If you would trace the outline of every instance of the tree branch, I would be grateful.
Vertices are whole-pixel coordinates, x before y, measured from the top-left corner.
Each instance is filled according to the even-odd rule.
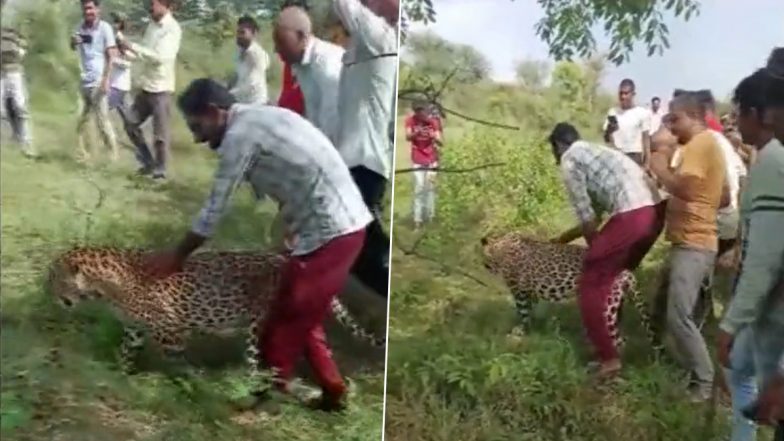
[[[423,240],[425,236],[425,233],[419,236],[412,247],[407,249],[401,244],[397,235],[393,234],[392,236],[392,240],[395,246],[406,256],[413,256],[426,261],[436,264],[444,271],[448,273],[455,273],[473,281],[478,284],[485,287],[489,287],[489,285],[477,277],[458,268],[453,267],[442,262],[441,260],[430,257],[421,253],[416,249]]]

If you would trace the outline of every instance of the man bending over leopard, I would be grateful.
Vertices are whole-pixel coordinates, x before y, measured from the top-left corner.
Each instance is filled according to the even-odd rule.
[[[298,359],[304,352],[313,369],[322,392],[321,398],[311,403],[321,410],[341,410],[345,404],[347,388],[330,353],[322,323],[328,313],[331,302],[343,287],[365,240],[365,228],[373,219],[337,150],[320,130],[289,109],[255,104],[236,104],[226,88],[210,79],[199,79],[192,82],[177,102],[197,143],[207,143],[220,157],[213,189],[191,230],[175,249],[151,256],[147,262],[148,270],[153,274],[165,276],[179,271],[188,257],[211,236],[235,188],[243,181],[248,181],[257,197],[267,195],[279,204],[291,254],[282,271],[282,281],[266,321],[260,329],[258,354],[275,375],[275,389],[285,394],[289,392],[289,382]],[[254,392],[254,402],[270,395]]]
[[[620,151],[581,140],[577,130],[570,124],[558,123],[549,138],[556,163],[560,166],[571,203],[580,222],[579,226],[564,233],[552,241],[560,243],[568,243],[582,236],[589,246],[583,261],[582,275],[578,284],[579,305],[584,326],[598,358],[596,373],[597,379],[608,379],[618,374],[621,368],[618,351],[613,342],[608,317],[612,317],[610,300],[613,281],[625,270],[635,270],[654,243],[663,228],[663,213],[657,192],[645,175],[645,171]],[[600,218],[596,208],[609,214],[609,220],[599,229]]]

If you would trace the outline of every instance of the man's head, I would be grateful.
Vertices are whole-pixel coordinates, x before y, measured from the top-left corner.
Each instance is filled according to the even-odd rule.
[[[784,142],[784,47],[773,48],[766,66],[766,71],[770,77],[770,81],[767,92],[768,100],[768,107],[767,118],[774,129],[775,135],[780,141]]]
[[[288,63],[297,63],[301,62],[308,42],[312,34],[312,24],[307,12],[303,8],[296,6],[291,6],[283,9],[280,13],[275,23],[273,38],[276,50],[282,59]]]
[[[685,92],[673,98],[670,104],[670,112],[667,116],[666,122],[666,126],[676,137],[679,143],[684,144],[690,141],[692,137],[700,131],[705,129],[705,109],[697,94],[693,92]]]
[[[110,17],[115,31],[120,32],[125,32],[127,24],[126,23],[126,19],[120,14],[116,12],[111,12]]]
[[[173,0],[150,0],[149,7],[149,12],[152,19],[157,22],[161,20],[164,16],[170,12],[172,6]]]
[[[707,115],[715,115],[716,103],[711,91],[707,89],[703,89],[695,92],[700,102],[703,106]]]
[[[198,143],[208,142],[213,149],[217,148],[221,142],[227,126],[228,111],[235,101],[227,88],[212,79],[202,78],[193,81],[181,95],[178,100],[178,106],[182,112],[189,128],[194,136],[194,141]]]
[[[767,92],[772,79],[764,69],[760,69],[742,80],[735,89],[732,100],[735,110],[738,129],[745,143],[759,146],[769,140],[772,131],[771,122],[766,116],[767,110]]]
[[[84,20],[87,25],[92,25],[98,21],[100,14],[100,0],[82,0],[81,5],[82,9],[82,13]]]
[[[421,120],[427,119],[430,115],[429,108],[428,104],[422,100],[418,100],[413,103],[412,108],[416,117]]]
[[[658,112],[659,109],[661,104],[661,101],[659,97],[653,97],[651,101],[651,107],[653,111],[654,112]]]
[[[247,15],[246,15],[239,18],[237,22],[236,37],[236,42],[239,47],[247,49],[255,39],[258,32],[258,25],[255,19]]]
[[[636,87],[634,81],[627,78],[622,80],[619,86],[619,90],[618,95],[620,107],[623,109],[628,109],[634,107],[634,99],[636,92]]]
[[[399,0],[363,0],[363,1],[369,9],[377,15],[383,18],[393,27],[397,25],[399,18],[399,11],[400,9]]]
[[[570,148],[572,144],[580,139],[580,136],[575,127],[568,123],[562,122],[555,126],[548,139],[551,145],[554,156],[557,164],[560,164],[561,158],[566,151]]]

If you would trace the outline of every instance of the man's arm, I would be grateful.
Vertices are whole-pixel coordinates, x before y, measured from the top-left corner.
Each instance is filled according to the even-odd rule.
[[[580,230],[584,238],[590,244],[597,231],[598,226],[596,214],[593,209],[591,200],[587,190],[587,181],[584,173],[570,161],[566,161],[562,163],[562,171],[569,198],[571,203],[580,223]]]
[[[353,39],[359,39],[378,52],[395,51],[397,47],[393,47],[393,39],[396,44],[396,34],[392,28],[383,17],[378,16],[369,9],[359,0],[333,0],[333,8],[341,22]]]
[[[649,167],[650,160],[651,154],[651,137],[649,131],[644,131],[642,134],[643,156],[643,163],[646,169]]]
[[[190,232],[180,244],[177,249],[181,257],[185,258],[212,234],[225,211],[231,196],[242,180],[252,157],[253,149],[252,139],[247,136],[239,136],[235,134],[228,134],[220,148],[224,152],[215,175],[214,182],[210,195],[193,224]]]
[[[126,46],[140,58],[151,62],[155,64],[159,64],[176,59],[179,50],[181,38],[181,29],[178,27],[172,27],[169,31],[165,32],[163,36],[153,44],[153,47],[147,47],[138,43],[128,42]]]
[[[778,283],[782,283],[784,270],[784,237],[781,233],[781,225],[784,225],[784,203],[777,208],[759,206],[751,210],[747,235],[746,253],[742,264],[743,270],[740,274],[736,288],[736,292],[720,325],[721,329],[732,335],[741,327],[755,321],[766,306],[766,301]]]
[[[101,80],[101,90],[105,92],[108,90],[113,66],[117,53],[116,40],[113,31],[109,25],[102,22],[101,31],[104,35],[103,35],[106,47],[105,54],[105,63],[103,73]]]

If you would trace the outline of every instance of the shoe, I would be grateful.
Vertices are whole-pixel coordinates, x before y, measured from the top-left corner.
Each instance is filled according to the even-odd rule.
[[[157,172],[152,175],[152,179],[157,182],[162,182],[166,181],[167,178],[165,174],[163,173]]]
[[[687,393],[687,397],[688,401],[692,403],[697,404],[703,403],[712,399],[712,388],[709,386],[701,386],[694,384],[689,386]]]
[[[137,171],[137,175],[141,176],[145,176],[153,174],[152,173],[152,169],[151,167],[143,166],[144,167],[140,167]]]

